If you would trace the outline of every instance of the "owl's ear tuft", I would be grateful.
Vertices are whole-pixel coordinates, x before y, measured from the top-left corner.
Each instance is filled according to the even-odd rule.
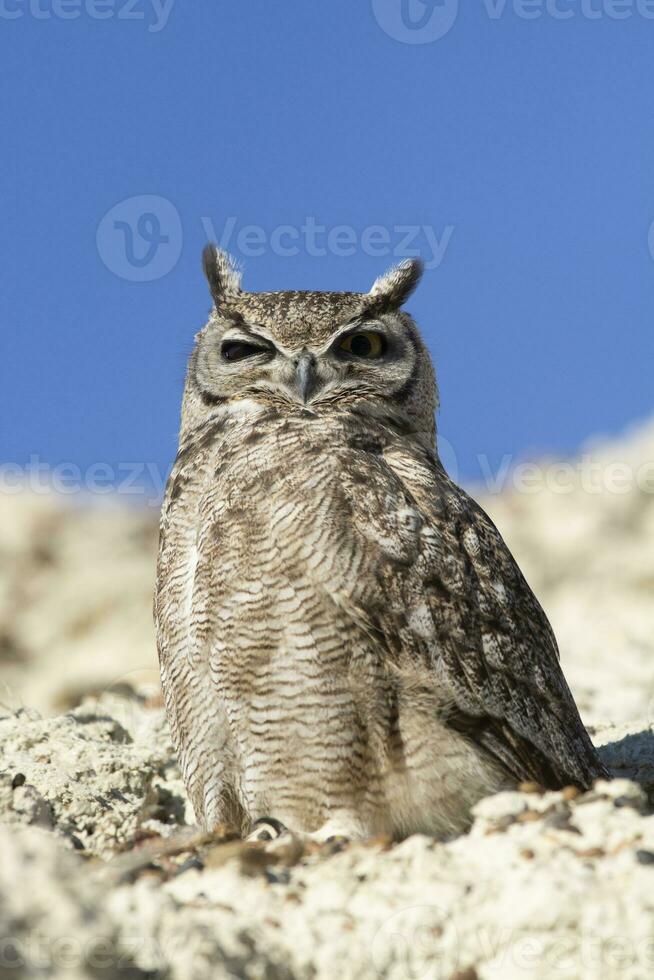
[[[216,308],[234,301],[241,293],[241,274],[236,262],[228,253],[223,251],[216,245],[211,243],[204,248],[202,260],[204,273],[207,279]]]
[[[408,299],[415,290],[421,279],[424,267],[421,258],[408,258],[389,270],[375,281],[368,295],[373,306],[382,310],[391,310],[400,308]]]

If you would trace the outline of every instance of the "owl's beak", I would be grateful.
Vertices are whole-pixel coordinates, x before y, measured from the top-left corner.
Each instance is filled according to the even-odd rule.
[[[295,387],[303,403],[306,403],[316,389],[318,382],[315,357],[311,353],[303,352],[299,357],[295,364],[295,375],[294,377]]]

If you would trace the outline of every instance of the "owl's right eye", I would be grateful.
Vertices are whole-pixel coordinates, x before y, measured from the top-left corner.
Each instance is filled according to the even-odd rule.
[[[233,341],[227,341],[222,344],[221,351],[222,357],[226,360],[232,362],[241,360],[259,354],[268,353],[268,348],[253,344],[243,341],[235,340]]]

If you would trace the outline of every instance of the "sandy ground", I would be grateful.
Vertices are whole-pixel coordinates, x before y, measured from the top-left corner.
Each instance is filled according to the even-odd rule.
[[[612,442],[598,441],[571,461],[547,461],[501,474],[498,484],[475,493],[497,523],[549,615],[558,637],[565,671],[593,737],[618,778],[586,794],[522,792],[500,794],[479,803],[471,832],[447,843],[416,836],[395,847],[383,839],[337,851],[286,845],[267,853],[228,839],[196,839],[161,709],[151,617],[157,516],[110,504],[78,506],[46,495],[0,494],[0,977],[259,978],[330,977],[451,978],[639,978],[654,976],[654,656],[654,428],[651,422]]]

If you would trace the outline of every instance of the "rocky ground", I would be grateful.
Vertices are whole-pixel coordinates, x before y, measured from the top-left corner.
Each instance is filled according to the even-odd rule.
[[[501,493],[476,494],[495,519],[552,619],[559,638],[564,666],[585,720],[617,779],[581,796],[572,790],[548,794],[531,785],[481,801],[470,833],[445,843],[418,836],[394,846],[382,839],[340,850],[285,844],[269,851],[234,840],[227,829],[210,840],[197,835],[169,743],[158,687],[151,621],[151,599],[157,516],[109,504],[75,507],[44,495],[0,495],[0,978],[267,978],[373,977],[508,980],[515,978],[644,978],[654,975],[654,604],[654,424],[612,442],[599,443],[570,463],[551,462],[504,474]]]

